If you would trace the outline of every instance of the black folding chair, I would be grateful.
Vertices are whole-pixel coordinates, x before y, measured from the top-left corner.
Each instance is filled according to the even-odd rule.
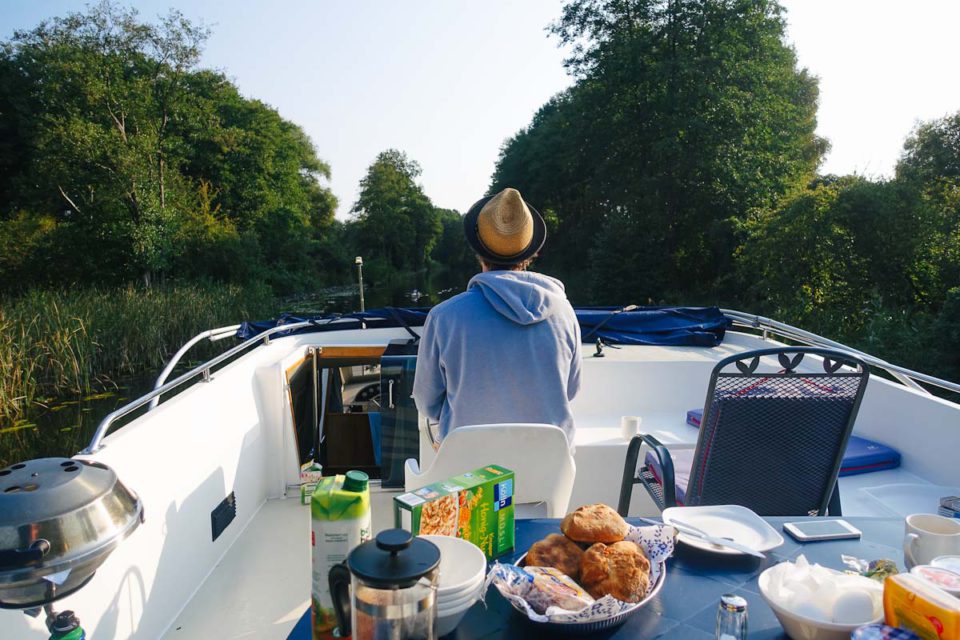
[[[717,363],[711,375],[699,434],[683,502],[687,506],[730,504],[743,505],[764,516],[842,515],[837,480],[843,456],[870,375],[867,366],[855,356],[821,348],[787,347],[753,351],[729,357]],[[618,511],[626,517],[634,484],[642,483],[660,509],[677,505],[676,471],[669,451],[652,435],[637,435],[630,442],[624,468]],[[796,370],[806,355],[822,357],[822,373]],[[659,464],[638,466],[638,457],[643,443],[652,451]],[[782,370],[764,373],[758,370],[763,357],[776,357]]]

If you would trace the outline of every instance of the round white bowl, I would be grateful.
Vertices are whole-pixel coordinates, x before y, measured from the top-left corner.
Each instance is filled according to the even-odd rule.
[[[849,640],[852,631],[861,626],[883,622],[883,614],[872,620],[854,624],[842,624],[822,621],[797,614],[786,609],[775,602],[768,596],[770,574],[778,565],[767,569],[759,576],[758,580],[761,596],[774,612],[777,618],[787,635],[793,640]]]
[[[439,582],[437,591],[438,599],[455,594],[473,587],[478,580],[482,581],[485,576],[487,565],[486,558],[482,550],[472,543],[456,537],[432,535],[426,535],[421,537],[435,544],[441,552]]]
[[[483,586],[483,581],[480,581],[469,589],[455,595],[446,597],[437,597],[437,603],[438,609],[443,611],[455,609],[469,601],[474,602],[478,600],[481,594]]]
[[[479,599],[479,591],[477,594],[463,603],[451,609],[438,608],[437,615],[437,636],[440,637],[451,633],[459,624],[468,611]]]
[[[458,596],[471,591],[479,584],[484,583],[486,576],[485,572],[479,572],[475,577],[464,583],[461,583],[453,587],[449,587],[442,589],[438,588],[437,595],[439,599]]]

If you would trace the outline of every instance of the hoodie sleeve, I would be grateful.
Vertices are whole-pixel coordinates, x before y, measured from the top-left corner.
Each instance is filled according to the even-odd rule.
[[[568,401],[572,401],[580,390],[581,382],[582,356],[581,353],[581,333],[579,323],[574,312],[571,309],[573,320],[572,324],[573,328],[573,337],[572,360],[570,367],[567,388],[567,395]]]
[[[428,314],[421,334],[413,390],[413,397],[419,413],[434,421],[439,421],[446,393],[445,377],[440,359],[439,347],[434,329],[433,314]]]

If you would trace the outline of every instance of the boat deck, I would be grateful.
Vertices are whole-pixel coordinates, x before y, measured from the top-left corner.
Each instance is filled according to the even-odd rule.
[[[310,530],[310,508],[291,498],[267,501],[164,635],[163,640],[204,640],[215,637],[227,640],[247,638],[286,640],[309,606],[311,585]],[[841,478],[841,492],[845,516],[903,516],[913,512],[936,510],[919,508],[918,504],[936,505],[935,499],[959,488],[933,485],[902,469],[890,470]],[[374,500],[375,508],[384,508],[383,501]]]
[[[293,498],[267,501],[166,632],[162,640],[254,639],[285,640],[309,606],[311,585],[310,528],[310,508]]]

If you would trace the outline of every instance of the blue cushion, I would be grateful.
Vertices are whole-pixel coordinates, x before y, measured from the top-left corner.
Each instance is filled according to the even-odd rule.
[[[901,457],[899,452],[883,444],[860,437],[851,434],[842,462],[839,475],[842,477],[899,467]]]
[[[695,449],[678,449],[669,452],[674,468],[674,475],[676,499],[679,505],[683,505],[687,486],[689,481],[693,458]],[[662,472],[656,454],[648,449],[645,456],[645,464],[662,486]]]

